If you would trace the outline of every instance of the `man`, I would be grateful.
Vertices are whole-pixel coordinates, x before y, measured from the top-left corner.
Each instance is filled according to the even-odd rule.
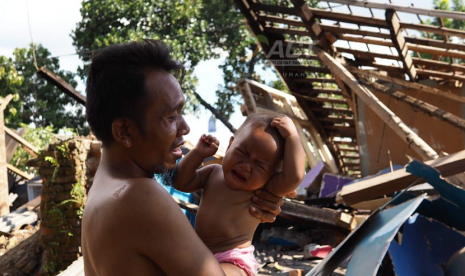
[[[193,275],[224,275],[220,265],[195,233],[180,209],[167,192],[153,178],[154,173],[167,173],[175,167],[176,161],[182,154],[180,147],[184,142],[183,138],[190,130],[182,115],[185,100],[179,84],[175,77],[183,78],[183,68],[171,58],[168,47],[160,41],[147,40],[121,45],[115,45],[102,50],[93,58],[87,82],[87,119],[92,131],[103,144],[102,158],[86,203],[82,225],[82,246],[86,276],[100,275],[104,276],[131,275]],[[274,221],[282,200],[262,190],[253,199],[257,205],[251,206],[251,213],[266,222]]]

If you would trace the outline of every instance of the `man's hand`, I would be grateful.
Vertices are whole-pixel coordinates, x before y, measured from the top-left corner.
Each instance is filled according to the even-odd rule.
[[[200,155],[204,158],[206,158],[212,156],[217,152],[219,146],[219,142],[215,137],[211,135],[207,135],[203,134],[200,138],[195,148]]]
[[[271,124],[272,127],[276,127],[283,138],[285,139],[292,135],[298,135],[297,130],[293,122],[289,117],[285,116],[279,116],[275,118],[274,118]]]
[[[264,189],[260,189],[255,191],[256,197],[255,195],[252,199],[253,202],[249,209],[252,215],[260,219],[262,223],[270,222],[274,222],[276,218],[281,212],[281,208],[280,208],[283,204],[283,198],[276,196]]]

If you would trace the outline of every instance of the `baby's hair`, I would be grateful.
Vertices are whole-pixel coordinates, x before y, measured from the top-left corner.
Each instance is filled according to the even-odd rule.
[[[248,116],[244,122],[235,133],[236,136],[242,132],[246,127],[250,125],[253,129],[264,128],[264,131],[270,134],[276,142],[281,151],[280,158],[283,158],[284,152],[284,145],[285,139],[280,135],[279,131],[276,127],[272,127],[271,124],[274,118],[281,116],[286,116],[281,114],[277,115],[264,114],[260,113],[256,113]]]

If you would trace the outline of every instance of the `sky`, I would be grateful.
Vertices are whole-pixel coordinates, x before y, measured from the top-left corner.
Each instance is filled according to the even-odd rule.
[[[81,18],[80,12],[81,0],[0,0],[0,55],[11,56],[15,48],[22,47],[28,47],[32,40],[36,43],[40,43],[51,52],[53,56],[59,56],[61,69],[75,72],[81,63],[72,44],[71,32]],[[216,100],[215,92],[218,85],[223,83],[222,72],[218,67],[223,61],[219,60],[201,61],[194,71],[198,79],[198,87],[197,91],[207,102],[214,104]],[[208,132],[208,121],[211,115],[210,111],[204,111],[196,116],[186,115],[186,121],[191,127],[191,132],[185,139],[195,144],[201,134]],[[220,147],[224,148],[232,134],[221,122],[217,121],[217,130],[215,134],[220,142]],[[411,0],[407,2],[397,0],[392,3],[400,5],[408,5],[412,3],[417,7],[432,8],[432,0]],[[237,129],[245,119],[240,113],[238,105],[230,121]],[[86,89],[80,80],[76,89],[81,92]],[[375,12],[375,16],[384,17],[379,11]]]

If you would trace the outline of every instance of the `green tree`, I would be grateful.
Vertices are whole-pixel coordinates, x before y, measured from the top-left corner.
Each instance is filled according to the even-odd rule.
[[[21,123],[28,124],[32,123],[37,127],[41,127],[52,126],[56,129],[69,128],[76,129],[80,134],[84,134],[88,133],[88,129],[85,125],[85,117],[83,111],[83,107],[44,79],[37,75],[35,67],[33,63],[33,53],[32,46],[28,48],[18,48],[14,50],[12,59],[4,56],[0,56],[0,96],[4,97],[9,94],[16,94],[15,100],[10,102],[5,113],[5,123],[8,127],[15,128],[20,127]],[[60,69],[58,58],[51,58],[50,52],[38,43],[35,48],[38,65],[43,66],[52,71],[72,86],[76,86],[77,82],[74,80],[75,74]]]
[[[434,0],[433,3],[436,9],[448,11],[465,12],[465,4],[464,0]],[[465,21],[461,20],[446,18],[442,18],[442,24],[439,18],[434,18],[432,19],[428,19],[424,22],[427,24],[437,26],[442,26],[449,28],[460,30],[465,30]],[[422,32],[421,36],[426,38],[426,37],[438,40],[444,40],[446,39],[443,35],[434,33],[430,33]],[[463,44],[465,39],[458,37],[454,37],[452,41],[456,43]],[[448,57],[441,57],[440,59],[441,61],[452,62],[452,58]],[[430,54],[421,54],[421,57],[430,59],[434,57]],[[454,58],[453,62],[458,63],[464,62],[464,60]],[[452,6],[450,5],[452,1]]]
[[[241,78],[249,77],[259,80],[258,76],[254,73],[257,65],[261,64],[264,59],[260,54],[256,55],[249,59],[243,58],[252,53],[257,46],[256,42],[242,22],[244,18],[232,0],[221,1],[213,0],[141,0],[129,1],[107,0],[91,0],[82,3],[81,11],[82,19],[78,24],[72,35],[77,50],[85,64],[84,68],[79,68],[79,74],[85,79],[87,65],[90,61],[92,54],[108,45],[146,38],[162,39],[172,48],[174,57],[183,62],[187,70],[187,78],[183,84],[183,88],[187,95],[187,108],[195,111],[200,103],[215,113],[216,117],[226,124],[239,98],[235,86],[236,82]],[[220,86],[216,92],[218,97],[215,107],[207,105],[196,91],[196,80],[192,73],[194,69],[200,61],[219,57],[225,53],[227,57],[221,68],[224,73],[224,84]],[[218,117],[218,113],[224,117]]]

